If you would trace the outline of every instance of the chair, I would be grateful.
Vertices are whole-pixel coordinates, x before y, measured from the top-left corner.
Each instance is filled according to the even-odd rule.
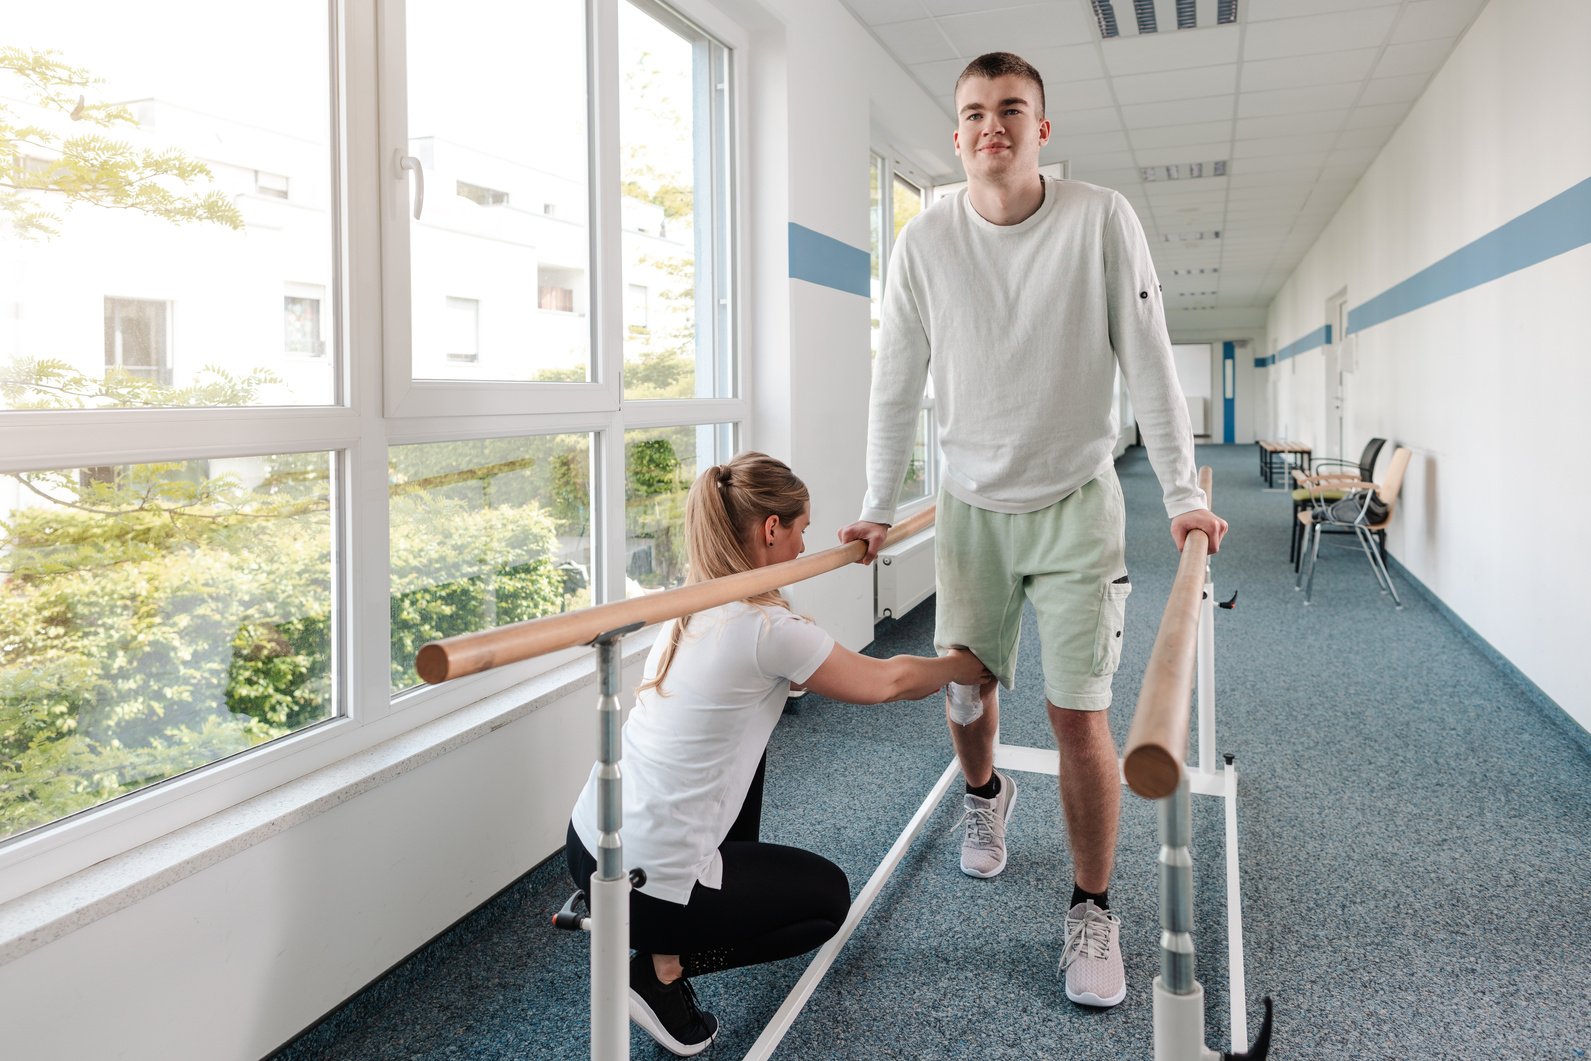
[[[1295,589],[1303,588],[1306,606],[1311,602],[1313,579],[1322,533],[1353,533],[1370,563],[1383,593],[1390,593],[1397,608],[1401,610],[1402,604],[1391,582],[1384,555],[1385,530],[1390,522],[1412,452],[1406,447],[1398,447],[1389,462],[1382,483],[1375,484],[1368,481],[1331,479],[1332,489],[1348,491],[1347,496],[1335,501],[1327,501],[1321,488],[1319,503],[1298,514],[1298,521],[1305,527],[1310,558],[1307,567],[1295,578]]]
[[[1321,498],[1327,501],[1336,501],[1346,496],[1346,492],[1335,484],[1322,481],[1331,479],[1373,482],[1375,465],[1386,440],[1382,438],[1371,438],[1356,465],[1342,458],[1323,458],[1313,461],[1308,472],[1295,468],[1292,473],[1296,485],[1292,493],[1293,506],[1292,539],[1289,559],[1294,565],[1296,574],[1301,568],[1305,527],[1296,517],[1315,502],[1311,489],[1319,489]],[[1321,471],[1325,468],[1337,469],[1333,471]]]

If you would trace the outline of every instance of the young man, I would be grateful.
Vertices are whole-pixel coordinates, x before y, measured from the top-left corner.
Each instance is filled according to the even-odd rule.
[[[1175,373],[1158,284],[1140,224],[1120,193],[1083,183],[1042,179],[1037,156],[1049,137],[1042,80],[1032,65],[1007,52],[974,59],[957,81],[954,144],[968,178],[967,190],[936,204],[905,228],[891,258],[871,400],[867,458],[868,490],[860,520],[840,531],[840,540],[866,539],[870,563],[892,522],[927,374],[933,372],[944,464],[936,534],[936,644],[971,648],[997,679],[982,686],[947,686],[948,727],[967,785],[961,868],[972,877],[993,877],[1006,866],[1005,833],[1017,793],[1013,778],[994,770],[999,685],[1013,686],[1023,594],[1036,608],[1049,719],[1060,751],[1060,791],[1075,873],[1061,962],[1069,999],[1087,1006],[1114,1006],[1125,996],[1117,919],[1108,901],[1120,805],[1118,759],[1107,717],[1130,585],[1125,568],[1124,510],[1113,462],[1117,428],[1114,373],[1121,366],[1179,548],[1190,530],[1204,530],[1215,552],[1226,527],[1197,486],[1190,425]]]

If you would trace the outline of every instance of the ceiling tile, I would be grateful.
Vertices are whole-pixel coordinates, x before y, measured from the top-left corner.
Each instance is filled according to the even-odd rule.
[[[1257,92],[1244,91],[1238,98],[1238,113],[1240,118],[1263,117],[1345,109],[1353,105],[1360,90],[1359,82]]]
[[[1195,123],[1210,123],[1232,118],[1236,97],[1229,95],[1122,106],[1120,109],[1128,130],[1153,128]]]
[[[1099,133],[1120,130],[1120,116],[1115,108],[1108,107],[1081,111],[1070,111],[1062,113],[1051,112],[1050,117],[1053,138],[1063,138],[1074,133]]]
[[[879,38],[899,62],[908,65],[956,58],[958,54],[933,19],[922,19],[910,21],[875,25],[874,29]]]
[[[1054,154],[1056,159],[1092,156],[1101,153],[1120,153],[1130,158],[1130,146],[1125,133],[1117,129],[1105,132],[1058,135],[1053,133],[1050,142],[1041,152],[1041,158]]]
[[[1096,44],[1024,49],[1021,56],[1036,68],[1044,80],[1047,96],[1054,96],[1056,84],[1104,77],[1107,73],[1101,63]]]
[[[1333,13],[1265,22],[1251,22],[1246,28],[1243,54],[1246,59],[1267,59],[1382,46],[1399,8],[1393,7],[1376,7],[1358,11],[1337,11]]]
[[[1375,67],[1373,77],[1387,77],[1414,74],[1429,74],[1440,68],[1452,50],[1455,42],[1449,38],[1388,45]]]
[[[1204,144],[1180,145],[1137,149],[1134,153],[1136,163],[1140,166],[1159,166],[1197,162],[1212,162],[1226,159],[1229,146],[1228,142],[1213,142]]]
[[[1368,76],[1381,52],[1377,47],[1274,59],[1246,59],[1241,65],[1240,89],[1245,92],[1304,87],[1358,81]]]
[[[1338,136],[1333,146],[1337,149],[1374,148],[1378,150],[1388,141],[1394,129],[1390,124],[1373,128],[1351,129],[1343,130]]]
[[[1331,139],[1330,134],[1314,133],[1306,133],[1294,135],[1269,137],[1235,141],[1231,156],[1236,160],[1264,157],[1274,155],[1289,154],[1318,149]]]
[[[1397,125],[1407,115],[1409,108],[1408,103],[1390,103],[1374,105],[1362,105],[1355,108],[1350,112],[1345,127],[1351,129],[1372,128],[1385,125]]]
[[[1375,78],[1366,83],[1363,94],[1358,102],[1362,106],[1390,103],[1412,103],[1420,94],[1430,79],[1430,74],[1413,74],[1396,77],[1384,78]]]
[[[1242,7],[1242,18],[1251,23],[1261,21],[1321,14],[1380,6],[1397,6],[1402,0],[1248,0]]]
[[[1236,122],[1235,137],[1239,140],[1307,132],[1337,132],[1344,124],[1350,112],[1346,111],[1326,111],[1289,115],[1241,118]]]
[[[841,0],[862,22],[870,25],[924,18],[928,13],[921,0]]]
[[[1237,67],[1234,63],[1214,66],[1174,71],[1118,76],[1113,79],[1116,101],[1124,105],[1222,95],[1235,92]]]
[[[1456,38],[1464,32],[1484,5],[1485,0],[1418,0],[1405,5],[1390,38],[1393,44],[1437,38]],[[1551,27],[1541,27],[1545,31]]]
[[[1237,26],[1217,27],[1113,39],[1102,43],[1099,49],[1110,72],[1119,76],[1233,63],[1238,59],[1240,38]]]
[[[1114,107],[1116,101],[1111,92],[1110,82],[1105,78],[1065,83],[1045,90],[1047,112],[1081,110],[1104,107]]]
[[[1165,126],[1132,130],[1131,139],[1135,148],[1143,149],[1209,143],[1225,144],[1231,140],[1234,126],[1231,120]],[[1211,157],[1226,157],[1224,152]]]
[[[1018,46],[1024,55],[1034,49],[1086,44],[1092,47],[1094,36],[1084,24],[1079,32],[1078,26],[1065,16],[1073,13],[1067,9],[1049,5],[1016,8],[1000,11],[997,18],[987,13],[949,15],[937,18],[941,28],[962,55],[969,60],[986,52],[1014,50]]]
[[[952,59],[921,63],[910,64],[909,69],[919,82],[928,88],[929,94],[937,101],[942,101],[948,114],[952,107],[955,83],[966,66],[967,61],[957,57]]]

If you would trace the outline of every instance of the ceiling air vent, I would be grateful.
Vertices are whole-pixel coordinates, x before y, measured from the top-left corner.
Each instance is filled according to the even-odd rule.
[[[1237,22],[1237,0],[1090,0],[1102,39],[1124,38],[1147,34],[1231,24]]]
[[[1227,176],[1228,160],[1141,167],[1141,179],[1146,182],[1150,182]]]

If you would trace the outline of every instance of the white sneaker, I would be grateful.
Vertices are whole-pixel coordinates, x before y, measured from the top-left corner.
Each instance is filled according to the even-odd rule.
[[[1086,901],[1070,909],[1065,920],[1065,943],[1058,970],[1065,976],[1067,998],[1076,1003],[1094,1007],[1108,1008],[1119,1004],[1125,996],[1126,988],[1119,941],[1120,919],[1112,912],[1102,909],[1091,901]]]
[[[961,850],[961,870],[968,875],[980,878],[990,878],[1002,872],[1006,864],[1006,829],[1012,813],[1018,788],[1011,776],[997,773],[1001,785],[999,793],[991,800],[967,793],[964,797],[964,838]]]

